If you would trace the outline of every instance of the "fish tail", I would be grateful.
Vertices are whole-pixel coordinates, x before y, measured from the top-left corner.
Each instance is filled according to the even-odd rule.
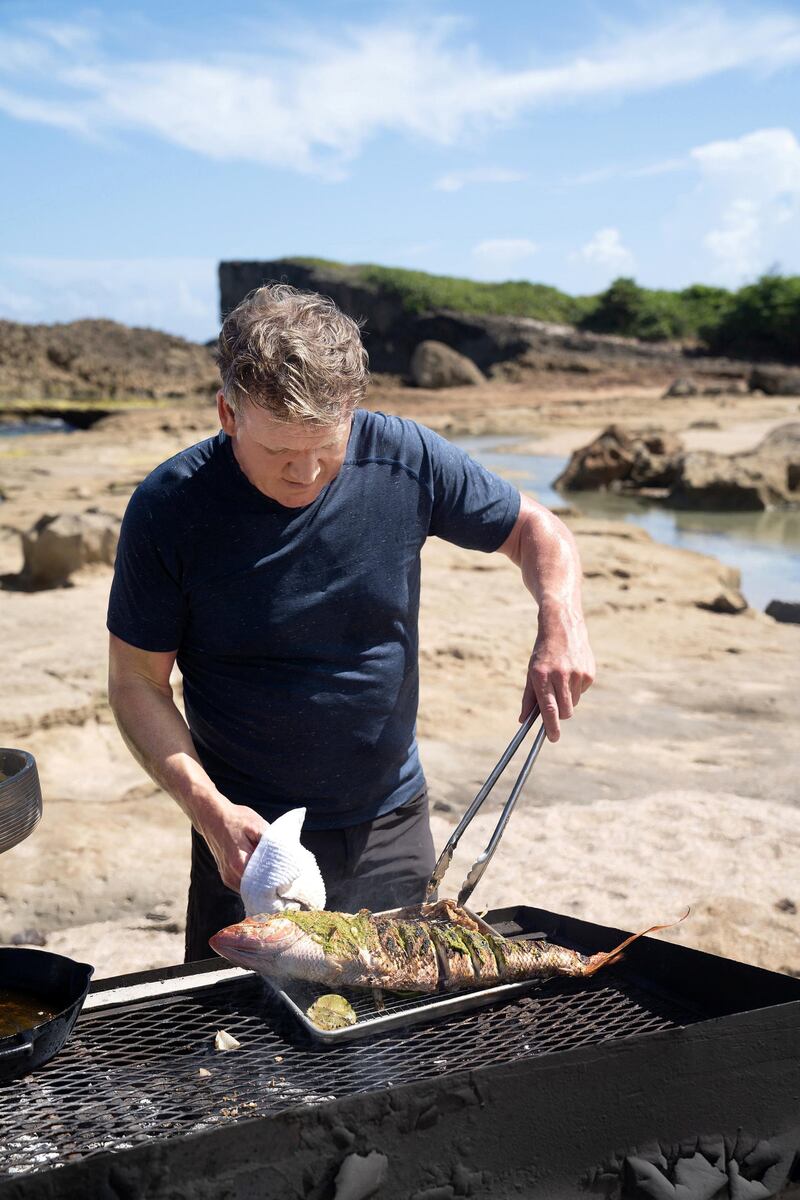
[[[586,965],[580,973],[585,977],[591,976],[599,970],[620,960],[626,948],[645,935],[674,927],[688,917],[691,910],[687,908],[686,912],[676,921],[665,924],[654,925],[638,933],[631,935],[611,951],[600,953],[590,956]]]

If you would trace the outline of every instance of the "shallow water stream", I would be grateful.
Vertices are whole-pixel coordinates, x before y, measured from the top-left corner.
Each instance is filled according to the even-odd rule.
[[[34,433],[46,433],[75,432],[74,427],[63,420],[56,418],[43,418],[7,424],[0,422],[0,437],[8,437],[21,436]]]
[[[656,541],[710,555],[741,570],[743,593],[751,606],[762,609],[773,599],[800,600],[800,510],[780,510],[763,513],[689,512],[670,509],[658,504],[601,492],[557,493],[551,486],[566,464],[567,459],[559,456],[508,452],[508,436],[487,435],[459,439],[459,444],[487,467],[510,480],[548,506],[571,505],[587,516],[627,521],[643,527]]]

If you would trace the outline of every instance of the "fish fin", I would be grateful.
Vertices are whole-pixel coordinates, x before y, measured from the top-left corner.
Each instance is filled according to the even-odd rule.
[[[450,922],[474,932],[483,931],[479,922],[470,911],[458,905],[453,899],[440,899],[438,901],[420,906],[420,919],[432,921],[441,921]]]
[[[687,908],[686,912],[677,921],[652,926],[640,932],[630,936],[611,951],[600,953],[590,956],[586,968],[581,972],[582,976],[587,977],[592,975],[602,968],[613,964],[621,958],[625,949],[640,938],[650,933],[656,932],[671,928],[682,922],[689,916],[691,909]]]
[[[480,925],[473,915],[467,910],[461,906],[457,905],[454,901],[448,899],[439,902],[442,906],[444,915],[456,924],[471,931],[476,932],[480,931]]]

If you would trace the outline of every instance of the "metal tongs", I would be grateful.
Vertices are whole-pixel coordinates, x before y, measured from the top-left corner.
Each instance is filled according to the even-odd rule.
[[[439,886],[450,865],[456,848],[462,835],[475,816],[510,761],[540,715],[539,705],[535,704],[531,713],[515,735],[445,845],[426,888],[426,901]],[[543,722],[536,734],[530,751],[521,769],[489,842],[486,848],[473,864],[460,890],[457,902],[460,907],[465,905],[481,878],[498,845],[516,803],[545,740],[546,732]]]

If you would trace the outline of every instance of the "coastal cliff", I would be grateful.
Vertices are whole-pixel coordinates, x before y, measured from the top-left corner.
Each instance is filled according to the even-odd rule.
[[[226,314],[252,290],[267,283],[282,282],[329,296],[345,313],[360,321],[373,372],[407,376],[415,347],[428,340],[443,343],[473,361],[484,373],[507,377],[510,367],[530,371],[564,372],[585,375],[611,373],[617,378],[652,378],[655,383],[686,370],[690,361],[692,372],[715,378],[740,379],[747,373],[747,363],[702,355],[675,342],[656,343],[580,330],[573,325],[498,313],[469,313],[445,307],[425,307],[409,304],[408,296],[388,278],[374,282],[369,272],[357,266],[302,259],[285,259],[270,261],[244,260],[220,262],[219,271],[221,314]]]

